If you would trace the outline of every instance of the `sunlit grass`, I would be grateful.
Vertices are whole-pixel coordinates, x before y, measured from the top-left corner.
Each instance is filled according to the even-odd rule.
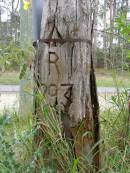
[[[97,86],[100,87],[113,87],[115,86],[113,80],[113,70],[97,69],[96,70]],[[19,83],[19,72],[3,72],[5,73],[0,73],[0,84],[3,85],[1,84],[10,85],[8,84],[13,85],[18,85]],[[118,84],[119,87],[124,87],[129,88],[130,86],[130,82],[129,77],[130,79],[130,72],[117,72]]]
[[[97,86],[104,87],[115,87],[115,84],[113,78],[114,80],[115,76],[118,81],[118,87],[129,88],[130,88],[130,72],[121,72],[114,69],[114,70],[97,69],[96,69],[96,76],[97,82]]]
[[[19,83],[19,72],[2,72],[4,73],[0,72],[0,85],[18,85]]]

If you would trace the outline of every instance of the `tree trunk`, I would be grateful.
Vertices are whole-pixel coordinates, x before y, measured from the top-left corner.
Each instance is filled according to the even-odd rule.
[[[106,18],[107,6],[107,2],[108,1],[104,0],[104,14],[103,18],[104,28],[103,40],[103,44],[104,56],[104,67],[107,71],[108,67],[107,60],[107,39],[106,36],[107,38],[106,32],[106,28],[107,22],[106,24],[107,20]]]
[[[113,40],[113,36],[114,35],[110,34],[109,39],[109,59],[112,63],[112,68],[114,64],[113,63],[112,52]],[[113,33],[113,0],[110,0],[110,32]]]
[[[92,38],[93,28],[92,11],[91,2],[84,0],[46,0],[44,6],[42,23],[41,30],[41,37],[38,50],[39,54],[36,61],[35,66],[35,75],[37,82],[41,85],[38,85],[46,97],[48,102],[51,106],[58,105],[59,110],[64,114],[62,119],[65,137],[70,138],[74,141],[75,154],[77,158],[82,155],[87,155],[92,149],[94,147],[91,158],[89,162],[90,164],[94,165],[95,169],[98,170],[100,166],[99,146],[95,145],[99,140],[99,117],[98,119],[99,110],[95,78],[93,63],[92,50]],[[87,132],[91,133],[91,135],[87,135]]]

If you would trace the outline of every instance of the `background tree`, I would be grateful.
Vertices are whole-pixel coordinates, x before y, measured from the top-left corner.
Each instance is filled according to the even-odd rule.
[[[99,1],[100,5],[100,11],[101,12],[97,13],[97,17],[99,25],[97,27],[98,33],[100,33],[100,35],[96,39],[102,43],[99,45],[97,45],[97,67],[110,68],[115,68],[119,70],[119,71],[123,70],[122,71],[127,69],[126,66],[127,66],[129,61],[126,56],[126,53],[124,53],[125,45],[128,43],[124,42],[124,35],[120,33],[120,32],[117,27],[116,22],[117,24],[117,18],[121,15],[126,15],[128,21],[129,11],[128,13],[129,0],[124,1],[122,0],[112,0],[110,1],[104,0],[104,4],[102,1]],[[102,56],[98,56],[101,55],[102,52]],[[104,64],[102,63],[104,60]]]
[[[18,0],[8,0],[10,1],[1,0],[0,3],[1,19],[1,31],[0,35],[1,33],[0,39],[2,43],[6,44],[13,40],[13,41],[17,42],[19,41],[20,29],[20,16],[18,12],[19,10],[19,5],[20,1]]]

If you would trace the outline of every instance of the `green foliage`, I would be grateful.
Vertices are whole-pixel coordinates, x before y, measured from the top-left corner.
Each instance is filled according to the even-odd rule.
[[[25,77],[26,75],[27,70],[29,69],[30,71],[30,68],[32,65],[34,59],[35,51],[33,47],[31,46],[27,46],[26,49],[24,47],[24,53],[25,57],[23,62],[21,64],[20,68],[20,72],[19,79],[21,79]]]
[[[130,143],[129,141],[130,137],[129,114],[127,106],[128,93],[129,92],[125,91],[122,93],[120,93],[116,96],[112,96],[111,100],[110,100],[113,105],[113,107],[101,113],[101,135],[104,141],[102,145],[102,156],[103,166],[102,173],[115,173],[119,172],[124,173],[128,173],[130,169]]]
[[[125,36],[129,36],[128,35],[130,31],[129,28],[130,30],[130,25],[127,25],[126,20],[127,20],[126,15],[122,15],[122,13],[116,20],[117,28],[120,32],[122,34]]]
[[[34,137],[35,131],[34,125],[32,122],[32,118],[29,116],[25,118],[19,117],[17,113],[15,112],[12,113],[10,112],[5,111],[3,115],[1,115],[0,120],[0,172],[3,173],[30,173],[35,165],[33,165],[34,159],[36,154],[33,155],[33,148],[32,141]]]
[[[29,46],[29,45],[25,48],[23,49],[17,44],[13,42],[11,42],[7,45],[0,45],[0,68],[2,71],[3,73],[6,70],[11,70],[9,69],[14,70],[21,69],[20,78],[21,79],[26,73],[26,71],[29,66],[32,62],[34,57],[34,51],[33,47]]]
[[[120,34],[123,38],[125,42],[126,45],[128,45],[124,47],[126,47],[124,50],[127,56],[127,58],[130,58],[130,52],[129,48],[130,40],[130,25],[127,20],[127,16],[126,13],[122,14],[122,12],[116,20],[116,26]]]
[[[24,50],[22,50],[19,46],[12,42],[10,44],[6,45],[0,45],[0,66],[1,70],[7,70],[11,68],[14,68],[16,65],[16,67],[20,65],[23,60],[25,59],[25,55]]]

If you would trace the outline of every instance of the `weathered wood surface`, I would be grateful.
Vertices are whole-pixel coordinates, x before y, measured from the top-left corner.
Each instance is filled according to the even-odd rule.
[[[63,122],[64,130],[66,137],[72,137],[75,141],[75,154],[78,156],[82,154],[87,155],[90,151],[92,147],[99,139],[99,133],[98,110],[98,103],[96,89],[95,79],[93,67],[92,52],[92,25],[93,27],[92,15],[91,0],[88,1],[84,0],[46,0],[44,6],[42,23],[41,38],[39,46],[39,55],[37,63],[37,69],[38,79],[40,83],[43,92],[46,96],[48,103],[52,105],[57,105],[60,110],[64,113]],[[96,154],[92,162],[91,158],[89,163],[93,163],[98,169],[99,165],[99,154]],[[84,135],[88,131],[93,135]],[[97,146],[94,152],[97,152],[98,148]]]

